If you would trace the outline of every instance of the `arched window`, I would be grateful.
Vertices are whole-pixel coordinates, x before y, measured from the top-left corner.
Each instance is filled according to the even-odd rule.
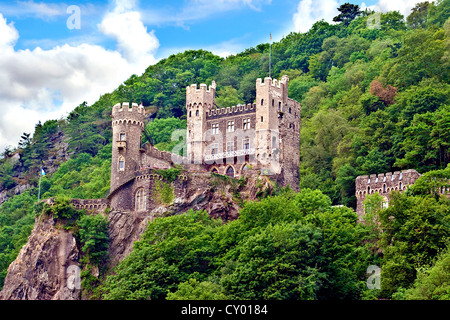
[[[247,164],[249,163],[245,163],[242,169],[242,171],[245,171],[250,169],[249,165]]]
[[[371,193],[371,189],[369,185],[367,188],[367,193],[370,194]]]
[[[192,115],[192,111],[189,111],[189,117],[193,116]]]
[[[135,207],[136,211],[142,211],[146,210],[146,196],[143,188],[141,188],[137,190],[135,200]]]
[[[226,171],[226,175],[230,177],[234,177],[234,168],[231,166],[229,166]]]
[[[125,169],[125,158],[122,156],[119,157],[118,170],[120,171],[124,171]]]
[[[399,184],[399,190],[403,190],[403,186],[401,181]]]
[[[196,110],[196,116],[199,116],[199,110]]]
[[[383,184],[383,193],[386,193],[387,189],[386,191],[386,184]]]
[[[210,171],[213,173],[218,173],[217,167],[216,169],[215,167]]]

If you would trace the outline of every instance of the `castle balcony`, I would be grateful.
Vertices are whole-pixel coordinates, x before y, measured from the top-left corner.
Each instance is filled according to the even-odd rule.
[[[249,148],[251,149],[244,149],[233,151],[220,153],[209,155],[205,155],[204,160],[207,161],[222,159],[227,158],[243,156],[253,154],[256,152],[254,148]]]
[[[117,141],[117,145],[118,149],[125,149],[126,147],[126,141]]]

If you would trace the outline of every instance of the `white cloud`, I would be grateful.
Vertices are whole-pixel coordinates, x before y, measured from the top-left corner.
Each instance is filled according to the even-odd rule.
[[[333,17],[337,16],[340,12],[336,9],[341,5],[335,0],[323,0],[319,1],[307,0],[301,0],[298,5],[297,10],[293,17],[294,28],[296,32],[300,32],[304,33],[308,31],[314,23],[322,19],[330,23],[332,22]]]
[[[139,15],[128,2],[117,1],[114,10],[106,14],[99,28],[101,32],[117,41],[118,51],[108,50],[100,46],[84,43],[73,45],[66,44],[45,50],[38,47],[32,50],[15,50],[14,46],[19,37],[19,33],[12,22],[8,22],[0,12],[0,85],[0,110],[2,114],[0,118],[0,153],[7,145],[16,146],[22,132],[33,132],[35,124],[39,121],[44,122],[50,119],[58,119],[64,116],[85,100],[91,105],[103,94],[112,91],[131,75],[143,73],[148,65],[156,62],[154,54],[158,48],[159,43],[153,32],[148,32],[142,23]],[[116,19],[120,28],[114,24],[112,19]]]
[[[368,8],[375,11],[387,12],[390,11],[399,11],[405,18],[411,13],[411,9],[418,3],[424,1],[412,0],[399,0],[395,1],[389,0],[380,0],[375,4],[370,6],[366,6],[364,2],[360,5],[363,9]]]
[[[100,31],[106,35],[112,37],[117,41],[119,50],[123,53],[125,58],[129,61],[147,61],[147,65],[155,63],[154,54],[159,46],[159,42],[153,31],[148,33],[146,28],[142,22],[141,15],[138,11],[130,11],[133,7],[132,5],[123,1],[118,1],[118,4],[113,12],[107,14],[99,26]]]

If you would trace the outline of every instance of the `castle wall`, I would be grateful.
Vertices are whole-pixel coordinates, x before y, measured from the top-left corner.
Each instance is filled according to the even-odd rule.
[[[364,213],[363,203],[367,196],[377,192],[389,202],[391,191],[398,191],[402,192],[407,189],[408,186],[414,184],[417,179],[422,175],[413,169],[407,170],[377,174],[358,176],[355,181],[355,186],[357,202],[357,207],[356,212],[360,218]]]

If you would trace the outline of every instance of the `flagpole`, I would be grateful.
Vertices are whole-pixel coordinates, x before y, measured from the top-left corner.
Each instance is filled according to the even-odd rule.
[[[271,33],[270,34],[270,42],[269,49],[270,47],[269,52],[269,77],[271,77],[271,44],[272,40]]]
[[[39,173],[39,177],[40,177],[39,181],[39,185],[38,198],[38,202],[40,201],[40,197],[41,183],[42,172],[42,168],[41,166]]]

